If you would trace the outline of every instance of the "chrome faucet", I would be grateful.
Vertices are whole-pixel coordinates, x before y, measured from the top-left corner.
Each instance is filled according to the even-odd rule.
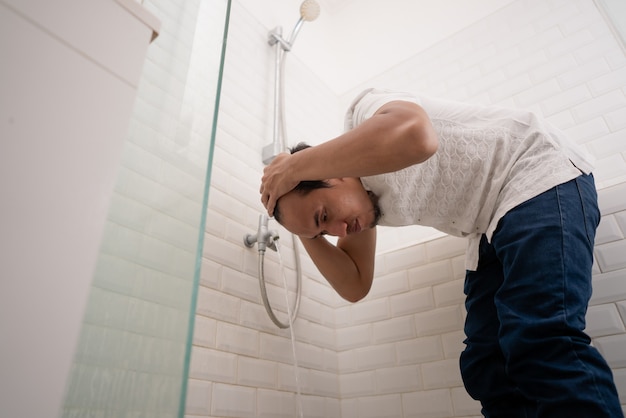
[[[258,251],[264,253],[268,247],[273,251],[277,251],[276,242],[279,238],[278,232],[268,229],[268,225],[269,217],[265,214],[261,214],[259,217],[259,224],[257,234],[246,234],[244,237],[244,245],[249,248],[253,247],[254,243],[258,243]]]

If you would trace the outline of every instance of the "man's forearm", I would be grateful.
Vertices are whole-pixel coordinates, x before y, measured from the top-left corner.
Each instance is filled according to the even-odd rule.
[[[343,239],[342,246],[336,246],[330,243],[322,236],[313,239],[300,237],[305,249],[320,272],[337,292],[343,298],[351,302],[355,302],[366,296],[370,290],[373,278],[375,243],[375,229],[364,231],[356,236],[352,236],[348,239]]]
[[[408,102],[391,102],[384,106],[372,117],[353,129],[332,140],[299,152],[292,156],[292,163],[298,167],[297,174],[301,180],[367,176],[396,171],[411,165],[424,162],[436,151],[438,143],[437,136],[426,113],[418,105]]]

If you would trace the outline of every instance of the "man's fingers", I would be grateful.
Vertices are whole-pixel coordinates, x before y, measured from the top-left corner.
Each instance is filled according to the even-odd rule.
[[[267,210],[269,216],[272,216],[274,211],[275,201],[271,199],[270,198],[270,194],[268,193],[263,193],[262,191],[261,200],[262,204],[264,205]]]
[[[273,216],[275,203],[272,201],[271,203],[268,199],[268,201],[266,206],[268,214],[270,217]]]

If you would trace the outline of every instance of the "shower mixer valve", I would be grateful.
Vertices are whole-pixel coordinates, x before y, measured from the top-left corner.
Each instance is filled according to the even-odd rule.
[[[258,243],[258,252],[265,252],[267,248],[277,252],[276,242],[279,238],[278,232],[268,229],[268,223],[269,219],[267,215],[261,214],[259,217],[259,224],[257,234],[246,234],[244,237],[244,245],[249,248],[253,247],[254,243]]]

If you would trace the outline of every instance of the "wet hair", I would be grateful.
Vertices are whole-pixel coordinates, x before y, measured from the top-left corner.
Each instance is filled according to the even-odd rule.
[[[306,195],[312,191],[318,189],[324,188],[328,188],[332,187],[327,181],[323,180],[307,180],[305,181],[301,181],[293,190],[298,193],[302,195]],[[300,141],[296,146],[289,149],[291,154],[301,151],[312,146]],[[275,206],[273,216],[276,221],[282,224],[282,215],[280,211],[279,206],[280,199],[278,199]]]

